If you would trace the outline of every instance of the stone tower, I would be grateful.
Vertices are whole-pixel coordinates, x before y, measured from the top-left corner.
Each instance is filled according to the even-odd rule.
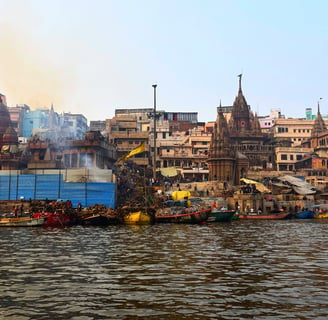
[[[320,105],[318,101],[318,106],[317,115],[315,119],[311,133],[311,146],[312,148],[316,148],[318,145],[319,135],[327,131],[327,128],[325,123],[321,115],[320,110]]]

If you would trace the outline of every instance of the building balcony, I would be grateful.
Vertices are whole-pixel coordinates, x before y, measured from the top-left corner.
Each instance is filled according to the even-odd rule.
[[[29,149],[47,149],[49,146],[49,142],[44,142],[38,141],[40,142],[30,142],[28,143]]]

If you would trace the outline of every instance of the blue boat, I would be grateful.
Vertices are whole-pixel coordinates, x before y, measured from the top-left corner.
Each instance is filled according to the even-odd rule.
[[[295,213],[294,217],[298,219],[314,219],[315,212],[311,210],[307,209],[304,210],[296,213]]]

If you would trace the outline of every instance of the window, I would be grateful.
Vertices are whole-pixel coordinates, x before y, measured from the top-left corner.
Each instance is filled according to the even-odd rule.
[[[77,158],[78,158],[76,153],[73,153],[71,157],[71,164],[72,168],[76,168],[77,166]]]
[[[296,155],[296,160],[301,160],[302,159],[302,155]]]
[[[281,160],[287,160],[287,154],[281,154]]]
[[[294,155],[290,155],[290,160],[294,160]]]
[[[65,168],[69,168],[70,166],[70,154],[65,154],[64,157],[64,162]]]
[[[278,127],[278,133],[282,133],[286,132],[287,134],[288,130],[288,126],[287,128],[282,127]]]
[[[84,153],[80,153],[80,158],[79,167],[84,167],[86,164],[86,154]]]

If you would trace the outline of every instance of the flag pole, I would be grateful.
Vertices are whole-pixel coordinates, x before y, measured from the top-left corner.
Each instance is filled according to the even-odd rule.
[[[153,135],[154,133],[153,142],[154,147],[153,160],[153,178],[155,182],[156,180],[156,90],[157,84],[153,84],[152,86],[154,89],[154,102],[153,119],[153,131],[154,129]]]

